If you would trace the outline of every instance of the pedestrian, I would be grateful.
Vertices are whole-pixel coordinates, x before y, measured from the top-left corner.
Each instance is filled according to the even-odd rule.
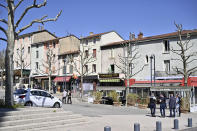
[[[67,94],[66,88],[63,93],[62,100],[63,103],[66,104]]]
[[[149,106],[151,112],[151,116],[154,117],[155,117],[156,101],[156,96],[155,98],[154,94],[151,94]]]
[[[170,117],[175,117],[175,113],[176,103],[176,98],[172,95],[174,94],[170,94],[169,105],[170,113]]]
[[[71,95],[71,91],[69,89],[68,93],[68,97],[67,102],[68,104],[72,104]]]
[[[180,118],[181,114],[180,108],[181,102],[181,97],[178,93],[176,96],[176,116],[179,116]]]
[[[165,113],[166,103],[166,98],[162,95],[164,94],[160,94],[160,101],[159,99],[160,105],[160,109],[161,117],[165,117]]]
[[[53,86],[53,93],[56,94],[56,87],[54,83]]]

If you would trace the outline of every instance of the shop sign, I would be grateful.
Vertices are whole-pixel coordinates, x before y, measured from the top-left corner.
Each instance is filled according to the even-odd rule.
[[[101,82],[120,82],[120,79],[102,79],[98,80]]]
[[[119,77],[119,73],[115,73],[111,74],[99,74],[99,78],[110,78]]]

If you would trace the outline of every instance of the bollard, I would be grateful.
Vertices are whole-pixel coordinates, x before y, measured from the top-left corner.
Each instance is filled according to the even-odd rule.
[[[134,131],[140,131],[140,124],[138,123],[134,123]]]
[[[162,131],[162,126],[160,121],[157,121],[156,124],[156,131]]]
[[[105,126],[104,129],[104,131],[111,131],[111,127],[109,126]]]
[[[178,119],[174,119],[174,129],[179,129],[179,123]]]
[[[192,118],[188,118],[188,127],[192,127]]]

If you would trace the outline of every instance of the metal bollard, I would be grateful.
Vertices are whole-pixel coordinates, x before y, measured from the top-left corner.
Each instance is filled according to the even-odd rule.
[[[134,123],[134,131],[140,131],[140,124],[138,123]]]
[[[162,131],[162,128],[161,121],[157,121],[156,124],[156,131]]]
[[[174,129],[179,129],[179,123],[178,119],[174,119]]]
[[[104,129],[104,131],[111,131],[111,127],[109,126],[105,126]]]
[[[192,118],[188,118],[188,127],[192,127]]]

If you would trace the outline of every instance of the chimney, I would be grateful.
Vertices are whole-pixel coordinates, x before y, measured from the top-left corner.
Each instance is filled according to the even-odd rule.
[[[89,33],[90,36],[95,34],[92,32]]]
[[[130,38],[129,36],[130,40],[135,40],[135,33],[131,33],[130,31]]]
[[[41,30],[44,30],[44,26],[41,26]]]
[[[38,26],[38,31],[42,30],[41,29],[41,26],[39,24]]]
[[[142,39],[143,37],[143,33],[141,32],[139,32],[138,37],[138,39]]]

